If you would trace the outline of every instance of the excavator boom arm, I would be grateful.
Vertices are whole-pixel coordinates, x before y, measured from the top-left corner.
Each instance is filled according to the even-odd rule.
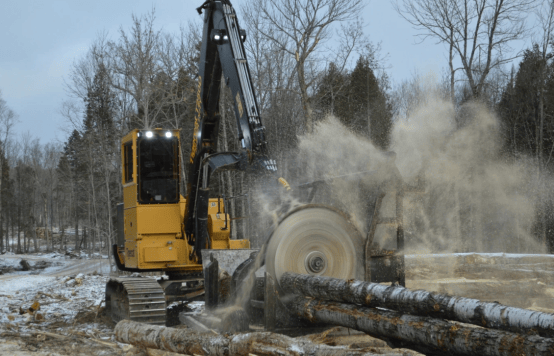
[[[249,169],[259,172],[274,173],[277,169],[275,161],[269,158],[267,143],[265,137],[265,128],[260,119],[259,110],[243,43],[246,37],[245,31],[240,29],[236,14],[229,0],[209,0],[196,10],[204,13],[204,25],[199,70],[193,138],[190,159],[190,167],[187,191],[187,207],[185,217],[185,231],[190,241],[194,241],[196,255],[201,260],[200,250],[206,247],[207,235],[207,206],[209,195],[209,178],[217,170],[245,170]],[[217,139],[220,121],[219,102],[222,73],[226,84],[231,90],[237,124],[237,134],[241,148],[239,152],[217,152]]]

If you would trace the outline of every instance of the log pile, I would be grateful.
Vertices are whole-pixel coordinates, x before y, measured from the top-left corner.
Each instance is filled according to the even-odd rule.
[[[340,279],[285,273],[280,279],[281,287],[285,293],[302,295],[323,300],[350,303],[368,306],[385,308],[415,315],[426,316],[457,321],[484,327],[526,334],[537,334],[544,337],[554,338],[554,315],[537,311],[506,306],[498,303],[484,302],[474,299],[453,296],[421,290],[412,290],[399,286],[390,286],[374,283],[352,280],[347,281]]]
[[[159,349],[182,354],[195,355],[225,356],[232,355],[286,355],[343,356],[377,356],[378,354],[365,349],[355,350],[346,345],[337,346],[331,346],[324,344],[317,344],[306,338],[294,338],[270,332],[262,332],[240,333],[233,335],[221,335],[211,332],[203,333],[197,332],[193,329],[179,329],[145,324],[123,319],[117,324],[114,331],[117,341],[130,344],[144,348]],[[399,352],[387,353],[388,356],[395,356],[408,355],[400,350]]]
[[[383,285],[353,280],[349,281],[325,277],[316,277],[286,273],[281,277],[280,284],[283,292],[297,296],[282,298],[285,305],[299,317],[312,322],[343,326],[366,332],[371,335],[388,340],[392,343],[402,345],[427,354],[480,355],[554,355],[554,340],[534,334],[549,336],[553,335],[553,315],[523,309],[507,307],[496,303],[484,303],[477,300],[455,297],[422,291],[412,291],[402,287]],[[443,320],[448,319],[483,326],[479,327]],[[391,310],[376,309],[376,307],[389,309]]]
[[[466,298],[457,297],[420,290],[413,291],[400,286],[390,286],[354,280],[347,281],[338,279],[286,273],[280,279],[280,301],[289,312],[302,320],[321,325],[340,326],[360,331],[385,341],[394,347],[404,347],[429,355],[484,355],[499,356],[532,355],[539,356],[554,355],[554,315]],[[115,334],[118,341],[142,347],[195,355],[339,355],[374,355],[373,350],[319,344],[308,338],[294,338],[270,332],[252,332],[220,335],[210,327],[204,327],[204,333],[192,329],[176,329],[143,324],[125,320],[116,325]],[[398,355],[407,353],[398,350]]]

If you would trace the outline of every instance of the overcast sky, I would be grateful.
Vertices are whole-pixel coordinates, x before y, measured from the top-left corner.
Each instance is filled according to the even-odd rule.
[[[190,20],[201,20],[195,9],[202,4],[203,0],[97,0],[93,1],[61,0],[36,1],[24,0],[0,0],[0,88],[3,98],[20,118],[15,131],[18,135],[28,131],[44,143],[56,140],[63,142],[67,139],[66,129],[69,125],[60,114],[61,103],[69,97],[64,89],[64,81],[74,60],[82,57],[99,33],[106,32],[110,38],[116,38],[119,27],[130,28],[132,14],[140,15],[148,13],[154,6],[156,10],[156,25],[166,31],[177,33],[179,26]],[[436,44],[430,39],[420,44],[409,24],[394,11],[389,0],[373,0],[368,2],[363,14],[367,32],[372,42],[382,42],[382,54],[388,54],[388,73],[394,83],[409,78],[414,72],[425,73],[433,70],[439,72],[447,65],[445,46]],[[234,7],[238,9],[244,0],[232,0]]]

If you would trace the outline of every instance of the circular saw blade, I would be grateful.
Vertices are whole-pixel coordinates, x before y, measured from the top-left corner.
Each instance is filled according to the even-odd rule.
[[[363,278],[363,242],[359,233],[343,216],[329,209],[318,207],[312,207],[299,210],[290,215],[282,221],[273,233],[266,249],[266,271],[279,281],[282,274],[288,272],[303,274],[320,275],[344,279]]]

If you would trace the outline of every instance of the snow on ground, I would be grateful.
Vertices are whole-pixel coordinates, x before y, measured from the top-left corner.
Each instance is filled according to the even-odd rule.
[[[0,271],[4,268],[4,274],[0,274],[0,355],[8,354],[33,355],[40,350],[46,355],[121,355],[122,351],[113,340],[113,323],[103,313],[105,285],[109,278],[110,268],[108,260],[98,255],[96,259],[82,259],[81,256],[73,257],[60,253],[49,253],[29,255],[0,254]],[[28,271],[21,271],[21,259],[27,260],[32,268]],[[44,339],[48,333],[58,335],[60,337]],[[29,313],[29,308],[38,305],[38,310]],[[16,269],[11,272],[8,267]]]
[[[123,344],[116,343],[113,338],[113,323],[103,314],[105,285],[110,275],[110,263],[102,255],[72,254],[54,252],[28,255],[0,254],[0,355],[13,355],[12,350],[49,350],[54,355],[125,355]],[[407,287],[414,289],[423,289],[489,301],[499,301],[504,304],[536,309],[550,312],[554,310],[554,255],[460,253],[456,254],[414,254],[406,256],[406,273]],[[47,332],[68,337],[55,344],[55,338],[38,341],[36,332]],[[31,270],[22,272],[20,262],[23,258],[30,263]],[[41,308],[32,315],[26,312],[36,301]],[[112,343],[116,348],[104,346],[100,342]],[[19,353],[18,355],[38,355],[35,353]],[[15,346],[9,343],[14,340],[20,343]],[[188,304],[193,310],[197,304]],[[20,335],[30,335],[26,339]]]
[[[406,259],[414,258],[448,258],[452,257],[475,256],[479,256],[483,258],[541,258],[550,259],[554,260],[554,255],[546,254],[528,254],[506,253],[482,253],[469,252],[465,253],[440,253],[436,254],[430,253],[426,253],[416,254],[418,253],[404,255]]]
[[[8,324],[0,324],[0,329],[13,328],[23,332],[38,325],[46,327],[56,324],[63,328],[65,323],[75,322],[79,313],[94,312],[96,317],[101,307],[104,297],[105,284],[108,278],[109,264],[106,260],[72,260],[58,254],[40,255],[40,260],[29,261],[30,267],[47,263],[47,267],[40,270],[16,271],[0,276],[0,320],[4,323],[9,320]],[[28,314],[20,315],[20,308],[27,310],[35,301],[41,305],[38,312],[44,319],[38,323]],[[19,267],[21,259],[27,259],[31,256],[19,255],[15,258],[9,258],[13,256],[0,257],[0,265]],[[109,331],[105,326],[96,325],[94,322],[86,327]],[[77,331],[81,328],[77,325]]]

